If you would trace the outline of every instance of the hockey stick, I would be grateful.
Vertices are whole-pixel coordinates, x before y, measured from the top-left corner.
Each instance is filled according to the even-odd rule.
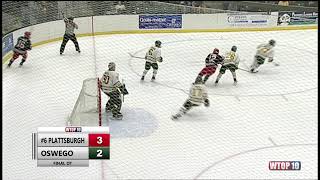
[[[124,94],[122,94],[122,100],[124,103]],[[122,78],[122,89],[123,87],[123,82],[124,82]],[[123,88],[122,91],[123,93]]]
[[[142,59],[146,59],[143,57],[135,56],[130,53],[127,53],[133,58]]]
[[[238,69],[246,72],[250,72],[250,71],[245,69],[239,68]]]

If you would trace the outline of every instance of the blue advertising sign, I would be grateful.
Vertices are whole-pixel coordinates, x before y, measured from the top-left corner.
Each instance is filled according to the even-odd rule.
[[[139,29],[167,29],[182,28],[182,15],[139,15]]]
[[[2,57],[7,54],[7,53],[13,49],[13,34],[11,33],[2,38]]]

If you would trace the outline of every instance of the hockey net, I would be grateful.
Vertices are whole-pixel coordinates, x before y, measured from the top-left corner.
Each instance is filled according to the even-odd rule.
[[[83,81],[83,84],[79,95],[70,117],[68,119],[67,125],[70,126],[101,126],[101,98],[100,83],[99,78],[88,78]]]

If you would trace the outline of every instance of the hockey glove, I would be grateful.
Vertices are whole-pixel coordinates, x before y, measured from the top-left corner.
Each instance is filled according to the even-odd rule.
[[[125,86],[125,84],[123,84],[121,88],[121,92],[124,96],[125,95],[129,94]]]
[[[273,58],[269,58],[268,61],[269,62],[273,62]]]
[[[207,107],[209,107],[210,106],[209,99],[207,99],[204,101],[204,105]]]
[[[158,61],[161,62],[163,62],[163,58],[161,56]]]

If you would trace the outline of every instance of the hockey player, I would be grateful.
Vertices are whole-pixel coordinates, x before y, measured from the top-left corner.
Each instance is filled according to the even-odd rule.
[[[198,75],[197,78],[200,77],[202,80],[202,78],[205,74],[204,80],[203,78],[203,83],[205,84],[209,77],[215,73],[216,69],[219,66],[217,65],[222,63],[224,58],[223,57],[219,55],[219,49],[215,48],[213,51],[213,53],[211,53],[206,57],[205,62],[206,67],[203,68]]]
[[[26,31],[24,34],[24,36],[20,36],[17,40],[17,42],[13,50],[13,55],[11,59],[8,64],[8,67],[10,67],[15,60],[21,55],[22,57],[22,61],[21,61],[19,66],[21,67],[26,60],[27,58],[27,51],[31,50],[32,49],[32,45],[30,40],[31,36],[31,32]]]
[[[236,71],[238,68],[238,67],[240,60],[239,55],[235,52],[237,51],[237,47],[236,46],[232,46],[231,51],[230,51],[225,54],[225,58],[223,62],[223,64],[220,69],[219,73],[215,82],[215,85],[217,85],[220,79],[227,69],[231,71],[234,81],[234,85],[236,85],[237,84]]]
[[[195,81],[192,85],[189,92],[189,97],[185,102],[177,114],[172,116],[172,120],[175,120],[181,117],[194,106],[199,106],[202,104],[203,104],[207,107],[209,107],[210,104],[209,101],[206,88],[204,85],[201,77],[197,77]]]
[[[101,79],[101,88],[104,93],[109,97],[109,99],[106,105],[106,112],[112,112],[114,118],[120,120],[123,116],[120,111],[121,109],[122,103],[121,94],[125,95],[129,94],[124,84],[122,84],[119,80],[119,75],[115,70],[116,66],[114,62],[110,62],[108,65],[108,71],[106,71],[103,75]]]
[[[161,56],[161,41],[157,40],[156,42],[155,40],[155,46],[152,46],[148,51],[145,56],[146,63],[145,64],[145,69],[141,78],[142,82],[144,80],[145,76],[152,66],[153,70],[152,82],[153,80],[154,82],[158,69],[158,62],[162,62],[163,60],[163,58]]]
[[[74,33],[74,29],[78,29],[78,25],[77,24],[73,22],[73,18],[71,17],[69,18],[64,18],[65,26],[65,35],[64,33],[63,41],[60,48],[60,56],[63,53],[66,45],[69,40],[73,41],[74,45],[75,45],[76,51],[78,51],[80,54],[80,50],[78,42],[76,37]]]
[[[268,62],[273,62],[274,52],[273,48],[274,48],[276,43],[275,40],[271,40],[273,39],[269,40],[268,44],[262,44],[257,47],[256,55],[255,55],[253,63],[250,67],[250,72],[254,73],[258,72],[258,67],[259,69],[260,65],[264,64],[266,58],[268,58]]]

